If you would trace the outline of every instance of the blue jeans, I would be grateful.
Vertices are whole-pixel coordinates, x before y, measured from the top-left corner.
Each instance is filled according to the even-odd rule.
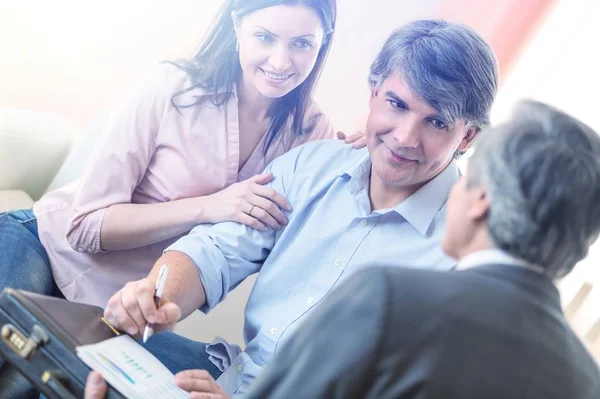
[[[55,283],[51,272],[50,263],[46,252],[39,239],[36,219],[31,210],[21,210],[5,213],[0,213],[0,291],[7,287],[25,290],[47,295],[59,296],[59,291]],[[15,369],[0,358],[0,398],[22,398],[37,397],[38,395],[26,379],[19,374]]]
[[[59,292],[54,281],[51,271],[49,259],[46,252],[39,239],[36,219],[31,210],[22,210],[0,214],[0,291],[7,287],[25,290],[47,295],[57,295]]]
[[[205,351],[206,343],[195,341],[169,331],[165,331],[152,336],[144,346],[149,351],[163,363],[171,372],[175,374],[181,371],[191,369],[202,369],[207,371],[215,380],[223,373],[208,359],[208,355]]]

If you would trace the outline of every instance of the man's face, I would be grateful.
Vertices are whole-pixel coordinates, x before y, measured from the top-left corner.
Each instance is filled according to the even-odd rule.
[[[456,150],[466,151],[476,134],[476,130],[467,131],[464,119],[452,124],[444,120],[434,109],[411,90],[399,73],[394,73],[386,79],[380,87],[373,89],[370,104],[371,109],[366,128],[367,145],[372,161],[371,183],[388,188],[415,191],[438,174],[450,163]],[[374,179],[380,180],[374,183]]]
[[[458,260],[460,256],[460,249],[471,240],[471,233],[468,228],[469,224],[466,216],[469,206],[469,199],[468,192],[466,188],[466,180],[463,175],[453,186],[447,201],[446,220],[446,228],[442,242],[442,248],[447,255]]]
[[[482,230],[486,230],[486,218],[489,207],[489,198],[482,186],[473,184],[469,188],[467,185],[467,176],[469,172],[469,166],[467,169],[467,175],[461,177],[453,186],[447,202],[446,219],[446,228],[442,242],[442,248],[447,255],[456,259],[460,259],[470,252],[470,247],[477,241],[476,237],[480,234]]]

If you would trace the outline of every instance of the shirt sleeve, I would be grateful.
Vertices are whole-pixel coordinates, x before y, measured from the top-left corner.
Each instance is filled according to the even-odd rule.
[[[388,305],[388,291],[384,270],[376,268],[356,273],[333,292],[275,355],[251,389],[247,397],[252,398],[279,397],[283,398],[292,397],[328,398],[335,397],[364,397],[372,377],[372,372],[379,356],[381,337],[384,333],[384,323]]]
[[[227,294],[249,276],[259,271],[263,263],[275,245],[284,228],[276,231],[269,228],[267,232],[262,232],[237,222],[223,222],[215,224],[204,224],[196,226],[189,234],[181,238],[164,251],[176,250],[184,253],[192,259],[198,270],[206,295],[206,304],[199,309],[206,314],[226,298]],[[275,178],[267,185],[286,197],[286,190],[293,175],[300,149],[296,149],[278,158],[267,167],[264,173],[272,172]],[[289,219],[289,212],[282,210],[285,214]]]
[[[155,150],[155,145],[161,119],[173,93],[168,87],[169,79],[168,71],[172,76],[173,71],[171,66],[162,66],[156,71],[127,97],[125,101],[113,111],[102,133],[100,143],[93,153],[79,182],[73,203],[73,214],[67,230],[67,240],[72,248],[81,252],[97,253],[102,252],[100,232],[103,219],[107,208],[115,204],[131,202],[132,194],[144,176],[151,158]]]

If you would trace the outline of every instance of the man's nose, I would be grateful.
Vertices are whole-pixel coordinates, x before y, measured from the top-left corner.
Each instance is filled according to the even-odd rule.
[[[392,132],[392,136],[398,145],[399,147],[412,148],[418,148],[421,140],[421,133],[417,121],[406,120],[400,125],[395,127]]]

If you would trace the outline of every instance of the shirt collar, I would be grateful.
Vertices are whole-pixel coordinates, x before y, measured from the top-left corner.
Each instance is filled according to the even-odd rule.
[[[406,219],[423,237],[427,232],[436,215],[444,205],[448,197],[453,184],[457,181],[460,176],[460,172],[455,161],[452,161],[444,170],[405,200],[390,210],[381,210],[376,212],[381,213],[394,211]],[[346,171],[340,174],[350,176],[348,189],[352,194],[356,194],[362,190],[366,190],[369,186],[369,182],[371,170],[371,162],[368,151],[365,147],[362,153],[354,163],[349,166]]]
[[[355,150],[351,153],[356,154],[356,159],[347,166],[338,176],[341,177],[345,176],[349,178],[345,187],[358,202],[365,213],[365,216],[369,214],[371,210],[370,201],[368,193],[371,166],[371,162],[367,147],[359,150]]]
[[[541,267],[515,257],[502,250],[494,248],[495,249],[489,249],[477,251],[468,255],[459,261],[456,270],[464,270],[479,266],[493,264],[500,264],[521,267],[543,274],[545,273],[545,270]]]
[[[345,175],[350,177],[351,186],[350,190],[354,190],[358,188],[363,188],[368,184],[370,176],[371,164],[370,156],[366,147],[358,150],[355,150],[358,158],[342,171],[339,176]]]
[[[444,170],[410,196],[393,208],[396,212],[405,218],[421,235],[425,235],[438,212],[440,211],[446,202],[452,187],[460,176],[460,172],[455,161],[452,161]]]

